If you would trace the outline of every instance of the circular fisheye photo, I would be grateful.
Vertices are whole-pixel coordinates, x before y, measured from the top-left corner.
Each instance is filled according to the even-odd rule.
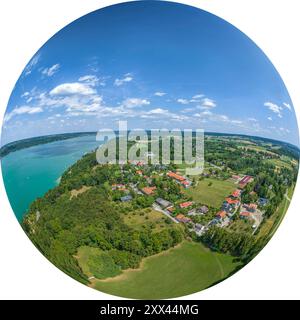
[[[166,1],[133,1],[103,8],[82,17],[63,28],[43,45],[25,67],[12,92],[3,121],[0,155],[3,178],[8,197],[16,217],[30,240],[49,261],[66,274],[85,285],[102,292],[121,297],[139,299],[166,299],[192,294],[213,286],[237,272],[258,254],[274,234],[287,212],[296,183],[299,161],[299,133],[292,101],[280,76],[268,58],[246,35],[219,17],[194,7]]]

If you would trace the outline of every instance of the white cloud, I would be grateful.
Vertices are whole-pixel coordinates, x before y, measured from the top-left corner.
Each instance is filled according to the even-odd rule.
[[[157,96],[161,97],[167,94],[164,92],[155,92],[154,95]]]
[[[177,99],[177,102],[181,104],[185,105],[189,104],[189,100],[181,98]]]
[[[115,79],[114,84],[116,86],[121,86],[126,83],[131,82],[133,79],[132,75],[129,73],[125,75],[124,76],[124,77],[120,79],[116,78],[118,79]]]
[[[122,102],[122,106],[126,108],[135,108],[145,106],[150,104],[150,101],[146,99],[134,98],[127,98]]]
[[[266,118],[270,121],[273,121],[272,117],[270,117]]]
[[[24,97],[28,97],[30,94],[31,93],[27,91],[25,92],[21,95],[22,99]]]
[[[216,104],[214,100],[207,98],[205,98],[201,100],[201,107],[206,108],[212,108],[216,107]]]
[[[259,121],[255,118],[250,118],[252,117],[248,118],[248,121],[254,122],[258,122]]]
[[[27,75],[31,74],[35,67],[38,63],[40,60],[41,55],[40,54],[36,54],[30,61],[25,68],[24,71],[25,76],[29,76]]]
[[[264,105],[266,107],[271,111],[275,113],[278,117],[282,118],[282,116],[281,112],[283,109],[282,107],[275,104],[271,102],[265,102]]]
[[[204,94],[196,94],[198,95],[194,95],[192,98],[192,99],[197,100],[203,98],[204,98]]]
[[[288,109],[291,111],[292,111],[292,108],[290,104],[284,102],[283,105]]]
[[[10,112],[6,114],[4,118],[4,122],[6,122],[10,120],[14,117],[18,115],[28,114],[30,115],[43,112],[43,110],[41,107],[37,107],[21,106],[22,107],[17,107]]]
[[[167,114],[170,112],[166,109],[158,108],[154,109],[153,109],[148,112],[148,114]]]
[[[41,73],[46,76],[50,77],[54,75],[60,68],[60,64],[54,64],[54,65],[48,68],[46,68],[42,69]]]
[[[104,79],[100,79],[100,78],[94,75],[86,75],[81,77],[77,80],[80,82],[82,82],[92,86],[100,85],[103,86],[105,85],[105,83]]]
[[[50,91],[50,95],[52,96],[56,96],[75,95],[91,95],[96,93],[95,90],[88,85],[83,83],[74,82],[72,83],[64,83],[59,85]]]

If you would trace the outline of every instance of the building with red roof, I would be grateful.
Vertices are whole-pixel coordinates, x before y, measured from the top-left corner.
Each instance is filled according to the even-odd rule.
[[[250,217],[250,213],[246,211],[244,211],[240,213],[240,217],[242,218],[246,218]]]
[[[240,189],[236,189],[233,193],[232,191],[232,196],[236,198],[240,197],[241,193],[241,190]]]
[[[239,203],[240,203],[238,199],[226,198],[225,200],[228,204],[232,205],[231,204],[235,205],[239,205]]]
[[[222,219],[223,219],[227,216],[226,211],[220,211],[217,213],[217,217],[221,218]]]
[[[167,173],[167,177],[168,176],[180,182],[182,182],[186,180],[186,178],[184,178],[184,177],[180,175],[170,171],[170,172]]]
[[[184,202],[180,204],[179,203],[180,208],[187,208],[193,205],[193,202],[191,201],[187,201],[189,202]]]
[[[176,220],[180,222],[186,223],[191,222],[191,219],[187,217],[186,218],[183,214],[179,214],[176,216]]]
[[[151,195],[155,193],[154,192],[156,189],[155,185],[154,187],[145,187],[141,189],[142,192],[147,195]]]

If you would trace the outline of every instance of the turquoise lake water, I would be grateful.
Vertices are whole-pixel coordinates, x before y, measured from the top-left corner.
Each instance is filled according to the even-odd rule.
[[[85,153],[93,150],[99,146],[100,142],[96,140],[96,135],[89,135],[66,140],[59,141],[32,147],[11,153],[1,160],[2,172],[7,194],[11,205],[18,220],[20,221],[26,212],[31,202],[38,197],[42,196],[50,189],[56,186],[62,173],[71,165],[81,158]]]

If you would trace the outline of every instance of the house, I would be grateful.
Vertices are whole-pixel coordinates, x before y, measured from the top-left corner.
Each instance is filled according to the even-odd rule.
[[[168,201],[161,198],[158,198],[154,201],[163,208],[166,208],[171,206],[172,204],[172,203]]]
[[[183,214],[179,214],[176,216],[176,220],[180,222],[185,223],[191,222],[191,219],[187,217],[186,218]]]
[[[232,175],[232,179],[236,181],[239,181],[241,179],[239,175]]]
[[[249,218],[250,217],[250,213],[246,211],[244,211],[240,213],[240,218],[245,219]]]
[[[141,170],[137,170],[136,173],[137,174],[141,176],[143,175],[143,172]]]
[[[202,225],[198,223],[196,223],[194,227],[194,229],[195,233],[199,236],[203,235],[202,234],[205,230],[205,226]]]
[[[184,202],[180,204],[179,205],[181,209],[186,208],[187,208],[193,205],[193,202],[191,201],[186,201],[188,202]]]
[[[258,203],[260,206],[264,206],[268,204],[268,199],[264,198],[260,198],[258,199]]]
[[[174,206],[170,206],[165,209],[170,213],[173,213],[175,209]]]
[[[229,212],[233,210],[231,205],[227,202],[224,202],[221,208],[223,211]]]
[[[132,196],[131,195],[127,195],[122,197],[119,199],[123,202],[131,201],[132,200]]]
[[[191,185],[191,181],[187,180],[185,180],[180,183],[182,184],[184,188],[189,188]]]
[[[198,208],[197,207],[196,211],[201,213],[204,214],[208,213],[209,210],[207,206],[202,206]]]
[[[201,213],[197,212],[196,209],[191,209],[193,210],[188,211],[187,215],[190,216],[194,216],[201,215]]]
[[[227,215],[226,211],[219,211],[216,216],[217,219],[224,219]]]
[[[232,205],[236,207],[239,206],[240,202],[239,200],[230,198],[226,198],[225,201],[230,205]]]
[[[246,204],[245,203],[244,208],[246,208],[247,211],[251,212],[255,212],[258,206],[258,205],[254,203],[249,203],[251,204]]]
[[[154,187],[145,187],[140,190],[146,195],[150,195],[154,194],[154,192],[156,189],[155,185]]]
[[[241,193],[241,190],[239,189],[235,189],[237,190],[233,191],[231,195],[232,195],[232,197],[236,198],[240,197]]]

